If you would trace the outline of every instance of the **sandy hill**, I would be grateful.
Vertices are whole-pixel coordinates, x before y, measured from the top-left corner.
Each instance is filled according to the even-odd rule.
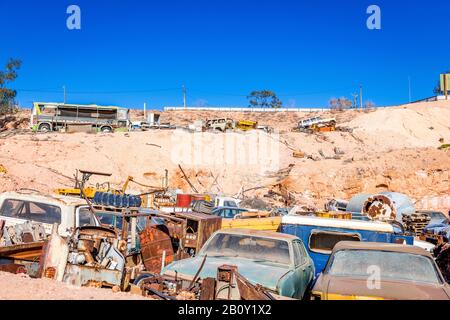
[[[228,117],[253,120],[278,128],[278,133],[271,136],[239,133],[219,134],[215,133],[193,134],[182,130],[137,132],[109,134],[63,134],[57,133],[39,134],[23,131],[23,116],[16,119],[21,126],[9,125],[13,130],[16,126],[22,130],[0,132],[0,162],[9,172],[0,176],[0,191],[15,190],[22,188],[34,188],[47,193],[58,187],[73,185],[72,176],[76,169],[86,169],[112,173],[111,182],[119,187],[129,174],[134,176],[139,182],[150,185],[159,185],[165,169],[169,169],[169,178],[172,186],[191,191],[181,174],[178,164],[183,166],[198,191],[221,192],[232,195],[240,190],[279,183],[293,193],[297,201],[312,206],[321,207],[326,200],[334,197],[347,198],[358,192],[374,192],[388,189],[409,194],[421,207],[448,208],[450,161],[450,150],[437,150],[443,143],[450,143],[450,102],[434,102],[379,109],[370,112],[348,111],[324,115],[337,117],[340,126],[353,128],[353,132],[337,132],[318,134],[295,133],[290,131],[300,119],[307,117],[309,113],[226,113],[202,111],[180,111],[164,112],[162,122],[168,121],[176,125],[185,125],[199,118]],[[268,189],[259,189],[246,194],[250,196],[265,196]],[[293,158],[292,150],[302,150],[306,158]],[[130,185],[135,193],[145,189],[136,185]],[[101,179],[92,179],[93,184],[105,182]]]

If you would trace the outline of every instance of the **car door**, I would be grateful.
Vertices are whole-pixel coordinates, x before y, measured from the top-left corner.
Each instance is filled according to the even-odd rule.
[[[306,291],[312,279],[313,269],[309,259],[306,253],[306,251],[302,243],[297,240],[293,240],[294,264],[294,273],[296,281],[296,289],[295,296],[298,298],[303,298]]]

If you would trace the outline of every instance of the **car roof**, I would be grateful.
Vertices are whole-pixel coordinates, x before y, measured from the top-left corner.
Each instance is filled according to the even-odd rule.
[[[248,209],[236,207],[230,206],[222,206],[214,208],[214,210],[226,209],[243,210],[248,210]]]
[[[425,256],[431,258],[432,258],[431,254],[425,250],[421,248],[416,246],[399,244],[383,243],[370,242],[348,241],[343,241],[336,244],[333,250],[333,254],[334,253],[341,250],[359,250],[380,251],[384,251],[400,253],[405,253]]]
[[[36,192],[28,191],[20,191],[18,192],[7,192],[0,194],[0,198],[5,199],[25,200],[32,201],[38,201],[51,204],[51,203],[69,206],[76,206],[87,205],[87,202],[83,199],[75,197],[66,196],[58,195],[47,195]]]
[[[362,230],[379,232],[394,233],[394,227],[390,224],[385,222],[373,221],[347,220],[341,219],[325,218],[312,216],[289,215],[289,214],[282,217],[282,224],[307,226],[314,227],[329,227],[345,229],[358,230]]]
[[[281,233],[269,231],[258,230],[246,229],[235,228],[231,229],[223,229],[216,232],[216,234],[223,234],[244,235],[262,237],[273,239],[288,241],[296,240],[299,239],[297,236]]]

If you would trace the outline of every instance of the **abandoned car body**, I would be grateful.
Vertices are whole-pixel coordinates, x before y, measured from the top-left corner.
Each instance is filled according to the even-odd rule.
[[[337,244],[324,271],[319,277],[312,291],[312,299],[323,300],[368,300],[395,299],[406,300],[410,299],[417,300],[450,300],[450,287],[444,280],[431,255],[419,247],[394,244],[351,242],[344,241]],[[375,284],[374,279],[380,281]]]
[[[67,241],[61,240],[55,242],[54,236],[59,237],[54,233],[48,245],[44,250],[43,258],[41,264],[42,273],[43,277],[58,280],[70,284],[79,286],[116,287],[123,289],[128,285],[124,283],[125,261],[126,241],[119,240],[115,231],[107,228],[86,226],[77,228],[72,236]]]
[[[53,224],[58,222],[59,226],[58,230],[60,235],[65,237],[70,235],[75,228],[86,225],[100,226],[99,222],[90,212],[89,207],[84,199],[72,197],[55,195],[42,195],[36,192],[9,192],[0,194],[0,219],[4,220],[7,227],[13,225],[22,224],[28,221],[36,222],[42,224],[47,234],[51,233]]]
[[[299,299],[303,298],[314,278],[314,266],[300,239],[294,236],[277,233],[263,231],[239,229],[231,229],[217,231],[207,242],[196,257],[172,263],[162,270],[161,275],[191,281],[197,277],[203,280],[207,278],[215,278],[217,271],[220,266],[231,262],[237,268],[238,272],[252,284],[260,286],[277,295]]]
[[[405,236],[400,228],[388,223],[353,220],[330,219],[307,216],[289,215],[282,217],[281,232],[299,237],[304,243],[309,254],[314,261],[316,273],[318,274],[323,271],[334,246],[341,241],[353,241],[391,243],[402,243],[410,245],[414,245],[414,238],[410,236]]]

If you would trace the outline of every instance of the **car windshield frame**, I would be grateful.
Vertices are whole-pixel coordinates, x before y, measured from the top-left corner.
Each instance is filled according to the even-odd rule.
[[[245,259],[256,262],[281,266],[289,268],[293,266],[293,251],[291,242],[283,239],[274,239],[274,238],[243,234],[223,233],[218,233],[211,238],[205,244],[198,255],[204,257],[205,255],[212,258],[232,258]],[[227,236],[233,238],[243,238],[238,242],[245,241],[254,242],[258,241],[265,242],[282,243],[287,246],[287,259],[283,256],[284,261],[276,260],[269,257],[263,258],[264,256],[262,252],[251,251],[242,251],[243,254],[239,255],[239,251],[235,250],[238,248],[213,248],[210,247],[219,243],[223,245],[225,242],[223,238]],[[274,252],[273,248],[265,248],[266,254],[273,254]],[[223,252],[224,249],[228,252]],[[238,239],[232,239],[235,241]],[[233,253],[226,253],[231,252]]]
[[[425,262],[425,259],[431,266],[437,281],[436,282],[406,278],[382,277],[381,281],[386,281],[405,282],[413,284],[441,285],[445,282],[439,270],[433,260],[428,257],[424,255],[417,254],[405,252],[400,252],[384,250],[375,250],[353,249],[341,249],[341,250],[334,252],[330,257],[326,267],[324,273],[333,277],[349,278],[358,279],[368,278],[371,274],[367,272],[367,275],[347,274],[334,274],[330,272],[336,259],[336,255],[337,255],[345,251],[349,251],[358,252],[358,256],[361,256],[362,252],[371,253],[392,254],[392,256],[405,255],[422,258]],[[347,261],[346,266],[350,265]]]

